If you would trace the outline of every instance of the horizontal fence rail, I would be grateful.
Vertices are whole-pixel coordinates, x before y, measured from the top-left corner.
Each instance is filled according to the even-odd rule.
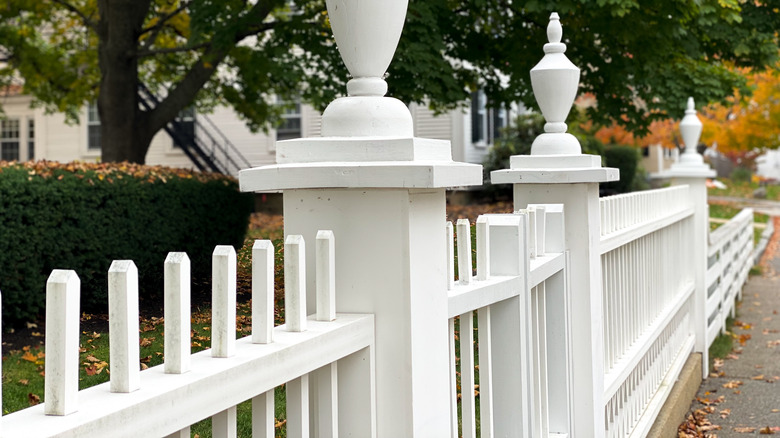
[[[115,261],[109,270],[110,381],[78,392],[79,316],[79,278],[74,271],[54,270],[47,283],[45,403],[1,417],[0,432],[1,436],[115,436],[189,436],[190,425],[211,416],[213,437],[236,436],[236,406],[251,399],[253,436],[275,436],[274,389],[286,383],[287,436],[305,436],[311,428],[324,436],[337,436],[341,433],[370,437],[374,431],[354,424],[373,424],[372,419],[351,419],[352,412],[340,412],[338,404],[351,405],[353,399],[373,401],[373,377],[374,315],[334,313],[334,234],[325,230],[317,234],[317,313],[306,317],[304,246],[302,236],[288,236],[285,245],[285,324],[274,328],[273,286],[274,248],[270,241],[256,241],[253,248],[252,311],[252,334],[237,341],[235,337],[236,305],[236,253],[232,246],[217,246],[212,257],[212,302],[211,349],[190,355],[190,261],[185,253],[170,253],[165,262],[165,341],[164,364],[139,372],[138,273],[133,261]],[[340,370],[338,363],[356,353],[363,358]],[[365,376],[362,380],[349,376],[342,381],[339,372]],[[318,395],[310,412],[309,391]]]
[[[705,278],[706,294],[705,314],[707,319],[707,345],[711,344],[718,335],[726,331],[726,320],[729,315],[734,316],[734,308],[737,297],[741,298],[741,289],[753,264],[753,210],[748,208],[743,210],[733,218],[709,234],[707,269]]]
[[[529,205],[528,209],[509,214],[480,215],[476,223],[476,275],[473,276],[471,226],[464,218],[457,222],[457,247],[453,242],[453,226],[449,222],[446,227],[448,262],[451,399],[453,437],[532,436],[551,436],[556,433],[570,434],[568,347],[568,301],[565,277],[566,259],[563,234],[563,209],[561,205]],[[454,280],[456,247],[457,253],[458,281]],[[459,413],[463,425],[458,428]]]

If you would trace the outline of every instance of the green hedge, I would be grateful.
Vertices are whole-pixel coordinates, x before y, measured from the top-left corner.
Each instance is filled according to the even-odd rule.
[[[604,183],[600,186],[609,192],[620,193],[626,193],[631,191],[634,186],[634,180],[636,176],[639,162],[639,153],[637,148],[630,146],[623,146],[614,145],[606,147],[604,157],[607,167],[619,168],[620,174],[620,180],[608,183]]]
[[[19,164],[0,163],[0,283],[3,324],[8,325],[40,317],[44,309],[46,280],[53,269],[73,269],[81,280],[81,302],[83,311],[105,312],[107,300],[107,271],[113,259],[132,259],[138,268],[141,300],[161,300],[163,262],[169,251],[185,251],[191,258],[193,277],[204,278],[211,272],[210,256],[216,244],[229,244],[241,248],[253,202],[250,195],[239,193],[235,179],[213,174],[204,174],[185,170],[127,164],[99,164],[31,162]]]

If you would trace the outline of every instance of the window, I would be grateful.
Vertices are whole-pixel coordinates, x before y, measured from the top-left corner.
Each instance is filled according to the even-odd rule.
[[[18,119],[8,119],[0,121],[0,160],[10,161],[19,160],[20,148],[20,124]]]
[[[176,148],[181,148],[182,146],[191,147],[195,141],[195,111],[194,107],[188,107],[180,112],[176,119],[176,124],[177,128],[176,131],[178,135],[174,138],[173,147]]]
[[[35,133],[34,126],[35,124],[34,119],[28,119],[28,134],[27,138],[28,142],[28,160],[35,160]]]
[[[471,94],[471,140],[473,145],[484,147],[493,143],[495,139],[500,138],[501,133],[501,129],[507,125],[507,111],[503,109],[491,108],[487,108],[487,98],[483,90],[479,90]]]
[[[97,104],[93,102],[88,106],[88,150],[92,151],[101,149],[101,131],[100,122]]]
[[[302,131],[301,108],[300,102],[296,102],[292,105],[287,107],[282,115],[283,123],[276,129],[276,140],[278,141],[302,137]],[[288,105],[290,104],[282,101],[277,104],[281,105]]]

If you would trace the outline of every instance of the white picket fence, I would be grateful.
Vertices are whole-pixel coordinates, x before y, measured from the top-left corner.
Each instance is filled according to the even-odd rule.
[[[339,436],[338,430],[370,430],[373,419],[373,371],[374,315],[336,314],[334,305],[334,238],[331,232],[320,232],[316,242],[318,287],[316,314],[306,317],[304,243],[300,236],[288,236],[285,243],[285,325],[274,327],[273,246],[270,241],[256,241],[253,250],[252,309],[252,335],[235,340],[236,300],[236,254],[232,246],[218,246],[213,253],[213,279],[211,349],[190,355],[190,262],[185,253],[170,253],[165,262],[165,339],[164,364],[139,372],[138,286],[137,269],[131,261],[115,261],[109,269],[110,381],[78,392],[79,344],[79,279],[74,271],[54,270],[47,282],[45,385],[44,403],[3,417],[0,426],[1,436],[54,436],[65,437],[98,436],[122,437],[153,436],[190,437],[190,425],[211,416],[213,437],[236,437],[236,405],[247,400],[252,400],[252,436],[274,437],[274,388],[286,383],[287,436],[305,436],[311,427],[320,436]],[[317,412],[309,412],[311,402]]]
[[[287,436],[370,436],[377,435],[374,350],[377,346],[373,315],[336,313],[335,238],[332,232],[320,231],[316,240],[316,290],[306,291],[303,237],[289,235],[285,242],[285,325],[273,327],[273,247],[270,241],[257,241],[253,247],[252,335],[235,340],[236,295],[236,261],[233,247],[218,246],[213,255],[212,349],[190,355],[189,259],[182,253],[170,253],[165,262],[165,364],[140,372],[138,366],[139,347],[137,270],[131,261],[115,261],[109,270],[110,382],[78,392],[79,282],[76,272],[55,270],[47,282],[46,383],[44,403],[3,417],[0,426],[1,436],[189,436],[190,425],[211,416],[213,437],[236,437],[236,405],[251,399],[253,436],[274,436],[274,388],[286,383]],[[472,275],[471,226],[467,220],[457,221],[457,246],[451,222],[446,225],[451,436],[575,437],[571,391],[578,387],[571,370],[579,361],[571,347],[571,304],[563,204],[534,205],[510,214],[484,214],[476,221],[476,275]],[[600,242],[603,316],[604,424],[606,436],[644,436],[648,431],[694,345],[695,292],[690,240],[694,215],[685,186],[600,198]],[[752,211],[747,209],[709,235],[709,266],[707,272],[707,346],[722,329],[750,269],[752,257]],[[316,309],[307,318],[306,293],[316,293]],[[455,275],[455,247],[458,255],[458,280]]]

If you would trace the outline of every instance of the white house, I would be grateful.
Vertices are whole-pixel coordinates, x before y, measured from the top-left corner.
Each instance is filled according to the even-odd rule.
[[[100,131],[96,108],[92,105],[83,108],[79,124],[66,124],[63,114],[46,114],[42,108],[31,108],[32,98],[19,92],[19,87],[6,90],[0,98],[0,106],[4,112],[0,120],[0,159],[9,161],[14,160],[95,161],[100,160]],[[230,143],[236,148],[231,151],[239,167],[250,167],[275,163],[275,144],[277,140],[320,135],[320,113],[308,105],[300,104],[285,114],[286,122],[275,131],[252,133],[230,107],[218,107],[209,115],[184,112],[178,120],[180,126],[196,138],[207,154],[212,154],[212,149]],[[500,134],[500,128],[506,126],[511,116],[509,111],[488,109],[484,93],[476,92],[470,106],[438,115],[424,105],[410,104],[416,136],[448,140],[452,142],[452,159],[473,163],[481,163],[489,148]],[[145,161],[149,164],[188,168],[196,166],[167,132],[161,130],[153,139]],[[238,169],[231,169],[232,174]]]

